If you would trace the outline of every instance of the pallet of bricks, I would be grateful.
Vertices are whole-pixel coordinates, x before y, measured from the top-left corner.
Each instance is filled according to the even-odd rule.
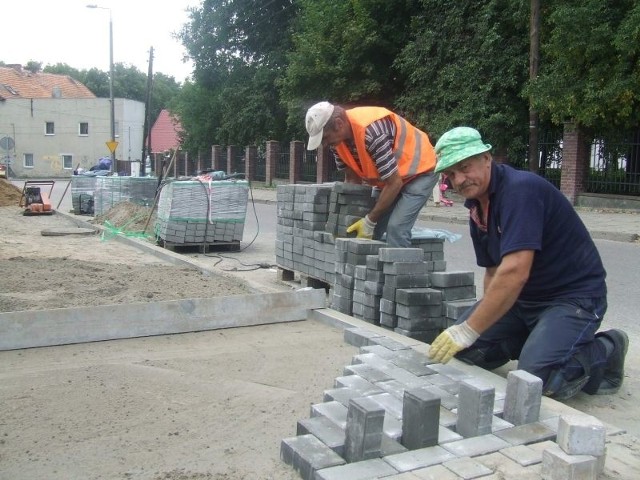
[[[153,204],[157,189],[157,179],[150,177],[108,176],[95,177],[96,182],[94,200],[95,214],[100,215],[122,202],[130,202],[138,205],[149,206]]]
[[[245,221],[248,195],[248,182],[244,180],[223,180],[210,182],[192,181],[174,181],[164,186],[159,196],[157,215],[154,231],[159,244],[166,248],[173,249],[177,247],[197,246],[205,251],[211,247],[224,246],[229,249],[238,250],[242,239]]]
[[[414,229],[412,233],[411,248],[388,248],[384,241],[367,240],[348,237],[346,230],[351,224],[368,213],[374,204],[371,187],[337,182],[324,184],[302,185],[279,185],[277,193],[276,259],[281,280],[292,280],[296,271],[311,286],[321,286],[325,282],[331,290],[331,307],[341,312],[425,342],[429,343],[475,302],[476,295],[473,272],[447,272],[444,257],[444,239]]]

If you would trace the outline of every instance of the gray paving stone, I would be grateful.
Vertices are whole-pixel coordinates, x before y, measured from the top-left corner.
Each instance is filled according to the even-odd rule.
[[[372,400],[378,404],[384,409],[386,414],[390,415],[398,419],[402,419],[403,406],[403,402],[399,399],[389,393],[384,393],[367,396]]]
[[[309,434],[313,435],[339,455],[344,457],[345,431],[339,427],[334,422],[322,416],[299,420],[297,424],[297,436]]]
[[[455,442],[448,443],[443,445],[446,450],[459,457],[467,456],[472,457],[486,454],[498,451],[509,446],[509,443],[493,434],[479,436],[465,439]]]
[[[448,460],[455,458],[455,455],[440,446],[433,446],[394,455],[387,456],[382,459],[400,472],[406,472],[442,463]]]
[[[542,450],[538,451],[526,445],[517,445],[500,450],[501,453],[519,464],[526,467],[527,466],[538,464],[542,462]]]
[[[393,351],[402,350],[408,349],[409,347],[402,343],[385,336],[381,336],[383,337],[378,337],[372,338],[371,345],[380,345],[385,347]]]
[[[541,478],[545,480],[594,480],[597,478],[596,465],[596,458],[588,455],[570,455],[565,453],[558,445],[549,448],[543,451],[542,465],[541,470]]]
[[[319,470],[335,466],[342,465],[346,463],[344,459],[312,435],[303,435],[300,436],[283,439],[281,443],[281,451],[280,456],[283,461],[294,468],[299,474],[303,480],[313,480],[315,472]]]
[[[323,401],[328,402],[335,401],[340,403],[346,407],[351,399],[358,397],[363,395],[359,391],[346,387],[341,387],[339,388],[328,389],[323,392]]]
[[[368,381],[372,383],[383,381],[391,380],[393,378],[388,375],[380,370],[375,368],[370,365],[364,364],[357,364],[355,365],[349,365],[345,367],[343,372],[345,376],[350,375],[357,375]]]
[[[381,262],[421,262],[424,257],[424,251],[419,248],[397,248],[383,247],[378,250],[378,257]]]
[[[357,375],[347,375],[345,376],[337,377],[335,381],[335,388],[347,387],[359,392],[360,392],[360,396],[364,396],[381,393],[384,393],[379,387]]]
[[[474,273],[466,271],[450,271],[448,272],[434,272],[431,274],[432,284],[435,287],[456,287],[474,285]]]
[[[523,370],[515,370],[509,372],[507,376],[507,385],[503,416],[504,419],[515,425],[521,425],[537,421],[539,420],[542,392],[542,380],[539,378]]]
[[[403,428],[402,444],[410,450],[438,445],[440,427],[439,423],[440,405],[440,397],[426,389],[413,389],[404,391],[402,414]]]
[[[540,474],[541,464],[537,464],[525,467],[515,462],[499,452],[495,452],[490,454],[474,457],[475,460],[493,470],[494,474],[486,477],[482,480],[540,480]]]
[[[535,443],[547,440],[555,440],[556,436],[555,432],[541,422],[535,422],[529,424],[521,425],[495,432],[495,436],[496,436],[508,442],[512,445],[517,445]]]
[[[466,480],[470,480],[492,474],[493,470],[478,462],[468,457],[461,458],[457,458],[443,463],[443,466],[447,468],[463,479]]]
[[[346,429],[347,417],[347,407],[346,407],[338,402],[333,401],[331,402],[327,402],[311,405],[311,417],[323,416],[327,418],[343,429]]]
[[[315,476],[315,480],[366,480],[390,476],[398,473],[392,466],[380,459],[373,459],[362,461],[345,465],[323,469],[316,472]]]
[[[604,425],[596,418],[592,416],[584,414],[576,414],[574,415],[561,415],[559,422],[557,434],[557,442],[559,446],[565,453],[575,455],[590,455],[598,457],[605,454],[605,441],[606,433]]]
[[[351,400],[349,404],[348,409],[344,450],[344,457],[348,463],[351,463],[380,457],[383,427],[385,412],[383,408],[369,397],[359,397]]]
[[[458,416],[456,428],[456,432],[464,437],[474,437],[491,433],[492,429],[493,413],[493,406],[495,395],[495,391],[494,387],[479,379],[469,378],[460,382],[458,398]]]
[[[436,465],[409,472],[412,476],[407,480],[458,480],[461,478],[450,470],[441,465]],[[398,477],[392,477],[388,480],[405,480]]]

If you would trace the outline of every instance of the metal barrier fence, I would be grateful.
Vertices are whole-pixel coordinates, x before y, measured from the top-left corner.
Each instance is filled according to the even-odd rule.
[[[612,140],[606,141],[597,137],[592,144],[591,150],[589,175],[585,190],[590,193],[599,193],[625,195],[640,195],[640,138],[631,135],[619,141]]]
[[[275,177],[281,179],[289,179],[290,163],[290,154],[287,150],[286,152],[281,152],[280,156],[277,163],[276,168]]]
[[[240,153],[235,156],[236,157],[232,159],[231,172],[232,173],[244,173],[245,171],[245,156],[243,151],[240,155]]]
[[[256,162],[254,176],[257,181],[266,181],[266,157],[262,154],[258,154],[256,158]]]
[[[301,176],[300,180],[303,182],[307,182],[314,183],[317,181],[317,150],[310,151],[306,149],[302,159],[301,172]]]

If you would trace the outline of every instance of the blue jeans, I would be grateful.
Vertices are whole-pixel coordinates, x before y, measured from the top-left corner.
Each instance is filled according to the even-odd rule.
[[[423,174],[416,177],[408,183],[403,186],[391,208],[378,220],[374,233],[373,239],[380,239],[385,232],[387,233],[386,242],[391,247],[411,247],[411,231],[416,221],[421,210],[431,195],[432,190],[438,179],[438,174],[433,173]]]
[[[600,325],[607,308],[606,296],[599,298],[581,298],[556,300],[551,302],[539,302],[519,301],[497,322],[482,334],[472,346],[458,353],[457,359],[489,369],[493,369],[505,364],[510,360],[518,359],[518,369],[524,370],[542,379],[545,394],[561,398],[568,398],[579,391],[589,378],[590,372],[606,364],[606,352],[594,340],[594,336]],[[478,304],[478,302],[458,319],[457,323],[461,323],[467,319]]]

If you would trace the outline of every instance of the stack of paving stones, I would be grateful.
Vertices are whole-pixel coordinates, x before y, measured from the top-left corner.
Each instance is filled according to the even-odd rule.
[[[239,245],[243,235],[248,195],[248,182],[240,179],[230,181],[217,181],[206,183],[198,181],[178,181],[169,183],[162,189],[158,203],[158,212],[154,228],[155,236],[168,246],[231,244]]]
[[[281,459],[306,480],[361,480],[379,478],[399,478],[468,479],[494,475],[490,478],[541,478],[549,480],[595,480],[604,469],[605,455],[605,429],[597,419],[586,415],[558,415],[555,410],[541,408],[542,383],[540,379],[523,371],[509,372],[505,392],[498,392],[486,381],[451,366],[433,363],[423,354],[389,338],[364,329],[345,329],[345,341],[361,349],[331,389],[324,391],[324,402],[311,406],[310,418],[298,421],[296,436],[281,441]]]
[[[150,177],[108,176],[95,177],[94,207],[96,215],[101,215],[119,203],[124,202],[129,202],[144,206],[149,206],[153,204],[157,189],[157,179]]]
[[[366,185],[362,185],[339,182],[335,182],[329,200],[329,213],[326,222],[325,231],[332,234],[336,237],[348,237],[346,229],[355,222],[369,213],[375,204],[375,200],[372,196],[372,188]]]
[[[370,186],[336,183],[304,185],[280,185],[277,189],[277,207],[278,213],[275,252],[281,280],[293,280],[294,272],[299,272],[303,286],[331,288],[330,306],[341,312],[428,343],[476,300],[472,272],[447,272],[444,257],[444,240],[439,238],[423,238],[419,234],[412,237],[412,248],[387,248],[384,242],[346,237],[346,228],[367,213],[373,204]],[[379,249],[384,249],[384,257],[378,255]],[[398,302],[395,295],[400,289],[399,298]]]
[[[297,185],[278,185],[277,190],[277,217],[275,251],[277,264],[291,272],[297,271],[323,282],[333,284],[334,278],[335,244],[333,235],[325,231],[326,226],[329,215],[329,200],[333,190],[333,183],[323,184]]]

